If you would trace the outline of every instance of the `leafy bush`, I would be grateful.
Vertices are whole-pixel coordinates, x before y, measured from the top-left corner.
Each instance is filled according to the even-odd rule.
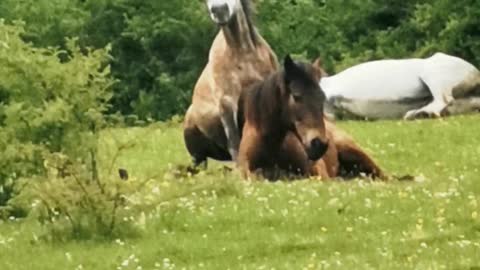
[[[125,210],[123,194],[131,192],[131,182],[120,181],[118,177],[97,177],[93,182],[91,172],[87,170],[78,164],[71,164],[70,159],[64,155],[57,153],[49,156],[44,162],[48,174],[44,177],[40,177],[29,183],[20,196],[15,199],[16,204],[27,202],[32,204],[30,217],[38,219],[47,231],[44,237],[51,240],[86,239],[117,235],[128,235],[134,232]],[[120,224],[125,226],[118,226]]]
[[[19,38],[25,31],[21,24],[7,25],[0,20],[0,89],[2,99],[0,105],[0,165],[2,169],[0,173],[0,205],[5,205],[15,192],[14,183],[23,178],[28,179],[48,176],[44,163],[52,154],[61,153],[68,157],[71,163],[84,165],[88,171],[96,171],[95,155],[98,132],[106,123],[104,113],[108,108],[107,103],[111,96],[111,86],[114,82],[109,75],[109,67],[104,63],[109,59],[108,50],[91,50],[83,55],[73,39],[66,41],[68,51],[36,48]],[[60,57],[66,60],[61,61]]]
[[[0,60],[3,64],[0,68],[0,85],[2,100],[0,107],[0,165],[3,169],[0,173],[0,202],[4,215],[14,215],[23,214],[18,210],[31,211],[30,218],[38,218],[47,230],[47,238],[62,240],[70,238],[83,238],[108,237],[116,235],[128,235],[134,232],[131,218],[135,204],[130,202],[125,203],[126,196],[133,194],[139,189],[137,181],[121,181],[117,175],[113,173],[113,162],[102,164],[97,154],[100,131],[108,125],[105,113],[108,109],[108,102],[112,96],[112,86],[114,82],[110,75],[110,67],[105,64],[110,59],[109,48],[97,50],[81,50],[76,43],[76,39],[69,39],[66,43],[67,50],[37,48],[23,41],[20,36],[25,32],[22,24],[7,25],[0,21]],[[100,167],[105,164],[111,164],[107,174]],[[118,151],[127,147],[122,145]]]

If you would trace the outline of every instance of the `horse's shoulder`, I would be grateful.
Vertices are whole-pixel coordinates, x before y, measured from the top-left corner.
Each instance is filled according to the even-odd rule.
[[[441,52],[436,52],[431,56],[425,59],[436,60],[460,60],[464,61],[464,60],[458,57]]]

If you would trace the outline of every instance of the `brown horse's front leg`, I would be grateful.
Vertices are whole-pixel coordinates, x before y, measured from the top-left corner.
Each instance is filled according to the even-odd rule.
[[[337,128],[330,122],[326,121],[326,125],[327,131],[332,139],[338,154],[338,159],[341,173],[345,174],[352,177],[358,176],[362,174],[365,174],[373,178],[378,178],[384,180],[388,179],[382,170],[365,151],[358,146],[347,134]]]
[[[227,139],[227,143],[228,151],[231,156],[233,161],[236,161],[238,155],[240,140],[240,133],[238,129],[238,125],[236,119],[236,115],[238,110],[237,108],[237,104],[233,97],[227,96],[223,96],[220,101],[220,116],[221,120]]]
[[[280,152],[277,157],[279,167],[297,175],[310,176],[312,172],[312,165],[305,150],[303,145],[296,136],[289,131],[283,141]]]
[[[257,164],[261,157],[261,153],[262,149],[261,140],[260,136],[257,134],[256,129],[247,122],[243,128],[243,132],[242,139],[239,146],[239,150],[237,163],[243,177],[247,179],[251,179],[255,176],[255,172],[259,165]]]
[[[321,159],[313,163],[312,168],[313,172],[312,175],[316,175],[320,176],[323,180],[332,178],[337,177],[339,169],[338,153],[335,145],[332,138],[327,138],[329,139],[329,143],[327,151]]]
[[[311,176],[315,176],[321,179],[322,180],[326,180],[330,178],[332,176],[330,176],[327,168],[327,164],[325,160],[323,159],[321,159],[317,161],[312,161],[310,169],[310,174]]]
[[[339,147],[339,160],[341,169],[348,175],[356,176],[364,174],[373,178],[378,178],[384,180],[388,179],[384,173],[376,163],[361,149],[357,145],[345,144]]]

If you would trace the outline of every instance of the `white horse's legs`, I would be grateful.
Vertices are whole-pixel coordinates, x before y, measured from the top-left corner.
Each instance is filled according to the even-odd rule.
[[[448,105],[444,100],[434,100],[433,102],[421,108],[416,110],[412,110],[407,112],[404,117],[405,120],[411,120],[416,118],[435,117],[441,117],[442,113],[444,110]]]
[[[426,85],[430,91],[433,97],[433,101],[425,106],[419,109],[409,111],[405,114],[404,119],[409,120],[417,118],[426,117],[441,117],[445,109],[454,99],[452,93],[453,86],[446,82],[440,78],[436,78],[422,77],[421,79]]]

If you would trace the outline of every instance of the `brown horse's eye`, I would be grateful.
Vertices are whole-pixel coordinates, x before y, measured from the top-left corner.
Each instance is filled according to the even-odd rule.
[[[300,95],[293,95],[294,102],[297,103],[301,102],[302,100],[302,96]]]

